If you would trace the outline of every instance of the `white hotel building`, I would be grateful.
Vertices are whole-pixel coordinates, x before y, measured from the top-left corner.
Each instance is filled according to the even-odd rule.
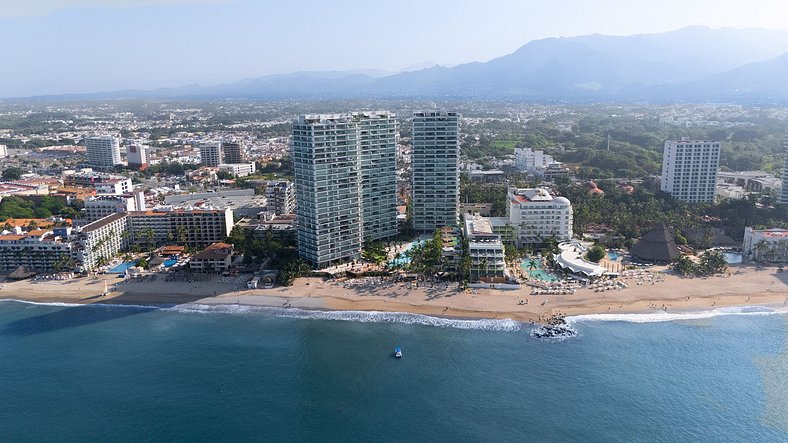
[[[461,115],[455,112],[431,111],[414,112],[412,120],[412,216],[414,230],[422,232],[431,232],[438,228],[445,226],[457,227],[459,220],[459,130]]]
[[[661,180],[661,190],[670,194],[678,200],[688,203],[713,203],[715,199],[717,180],[717,172],[719,168],[720,142],[682,139],[677,141],[666,140],[664,147]]]
[[[514,228],[516,232],[516,240],[518,247],[527,244],[541,243],[549,237],[553,237],[560,242],[570,240],[573,235],[573,210],[570,201],[564,197],[553,197],[545,188],[509,188],[507,195],[508,202],[507,209],[508,219],[493,219],[496,225],[506,224]]]
[[[104,135],[106,136],[90,137],[86,138],[82,141],[86,148],[87,156],[87,161],[90,166],[102,169],[111,169],[116,165],[122,164],[119,141],[115,136]]]

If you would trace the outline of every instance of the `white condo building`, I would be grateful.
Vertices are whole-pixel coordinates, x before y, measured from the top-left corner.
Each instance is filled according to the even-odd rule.
[[[361,182],[363,229],[363,239],[377,240],[392,237],[398,234],[397,219],[397,186],[396,159],[398,124],[395,114],[385,111],[353,113],[354,120],[358,123],[361,160]]]
[[[502,277],[506,276],[505,248],[500,235],[495,234],[491,221],[487,218],[471,214],[464,214],[464,234],[468,242],[468,252],[471,260],[470,271],[470,281],[477,281],[481,278],[490,277]]]
[[[4,158],[8,156],[8,153],[6,145],[0,144],[0,158]]]
[[[227,172],[236,177],[244,177],[256,173],[256,162],[250,162],[248,163],[242,163],[222,164],[218,165],[219,170]]]
[[[350,115],[303,115],[293,121],[292,144],[291,148],[294,167],[296,190],[297,239],[299,255],[319,269],[343,260],[353,259],[360,256],[363,238],[361,186],[361,150],[358,125]]]
[[[570,201],[564,197],[554,197],[544,188],[509,188],[507,194],[508,202],[507,209],[509,225],[515,228],[517,245],[541,243],[549,237],[553,237],[560,242],[570,240],[573,235],[573,210]]]
[[[119,143],[118,139],[114,136],[104,135],[106,136],[91,137],[85,138],[83,142],[86,148],[88,164],[94,167],[104,169],[110,169],[119,164],[122,164]]]
[[[431,111],[423,111],[413,113],[412,126],[412,217],[414,229],[421,232],[431,232],[443,226],[457,226],[459,219],[459,130],[461,115],[455,112]]]
[[[720,141],[706,141],[682,139],[677,141],[666,140],[664,147],[661,180],[661,190],[670,194],[678,200],[689,203],[713,203],[715,198],[717,179],[717,172],[719,167]]]
[[[199,144],[201,160],[201,165],[212,167],[216,167],[220,165],[222,161],[221,142],[219,141],[206,141]]]

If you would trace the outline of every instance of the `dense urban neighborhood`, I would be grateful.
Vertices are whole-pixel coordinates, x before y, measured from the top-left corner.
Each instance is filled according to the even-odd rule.
[[[786,164],[785,110],[733,106],[583,106],[394,102],[349,103],[224,101],[192,103],[142,101],[2,106],[0,117],[2,180],[0,184],[0,273],[11,279],[59,279],[114,272],[128,279],[164,276],[191,280],[207,274],[239,275],[251,287],[263,278],[286,286],[299,276],[419,278],[459,283],[459,287],[515,288],[525,284],[542,289],[565,275],[582,284],[601,278],[614,278],[645,264],[674,264],[685,274],[710,257],[739,257],[738,261],[780,264],[788,261],[788,192],[781,185]],[[712,269],[724,271],[724,259]]]

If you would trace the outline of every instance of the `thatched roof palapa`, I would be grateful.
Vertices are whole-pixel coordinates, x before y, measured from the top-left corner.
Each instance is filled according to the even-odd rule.
[[[652,262],[671,262],[678,259],[681,254],[676,244],[673,236],[665,223],[660,223],[644,236],[631,248],[630,253],[639,259]]]

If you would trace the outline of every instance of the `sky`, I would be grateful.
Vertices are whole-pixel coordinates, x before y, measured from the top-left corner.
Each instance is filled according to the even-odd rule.
[[[167,87],[191,84],[211,85],[274,74],[302,71],[373,69],[394,72],[438,64],[449,66],[472,61],[485,61],[511,53],[531,40],[592,34],[625,35],[671,31],[687,26],[788,29],[788,0],[339,0],[0,0],[0,97],[20,97],[37,95]]]

